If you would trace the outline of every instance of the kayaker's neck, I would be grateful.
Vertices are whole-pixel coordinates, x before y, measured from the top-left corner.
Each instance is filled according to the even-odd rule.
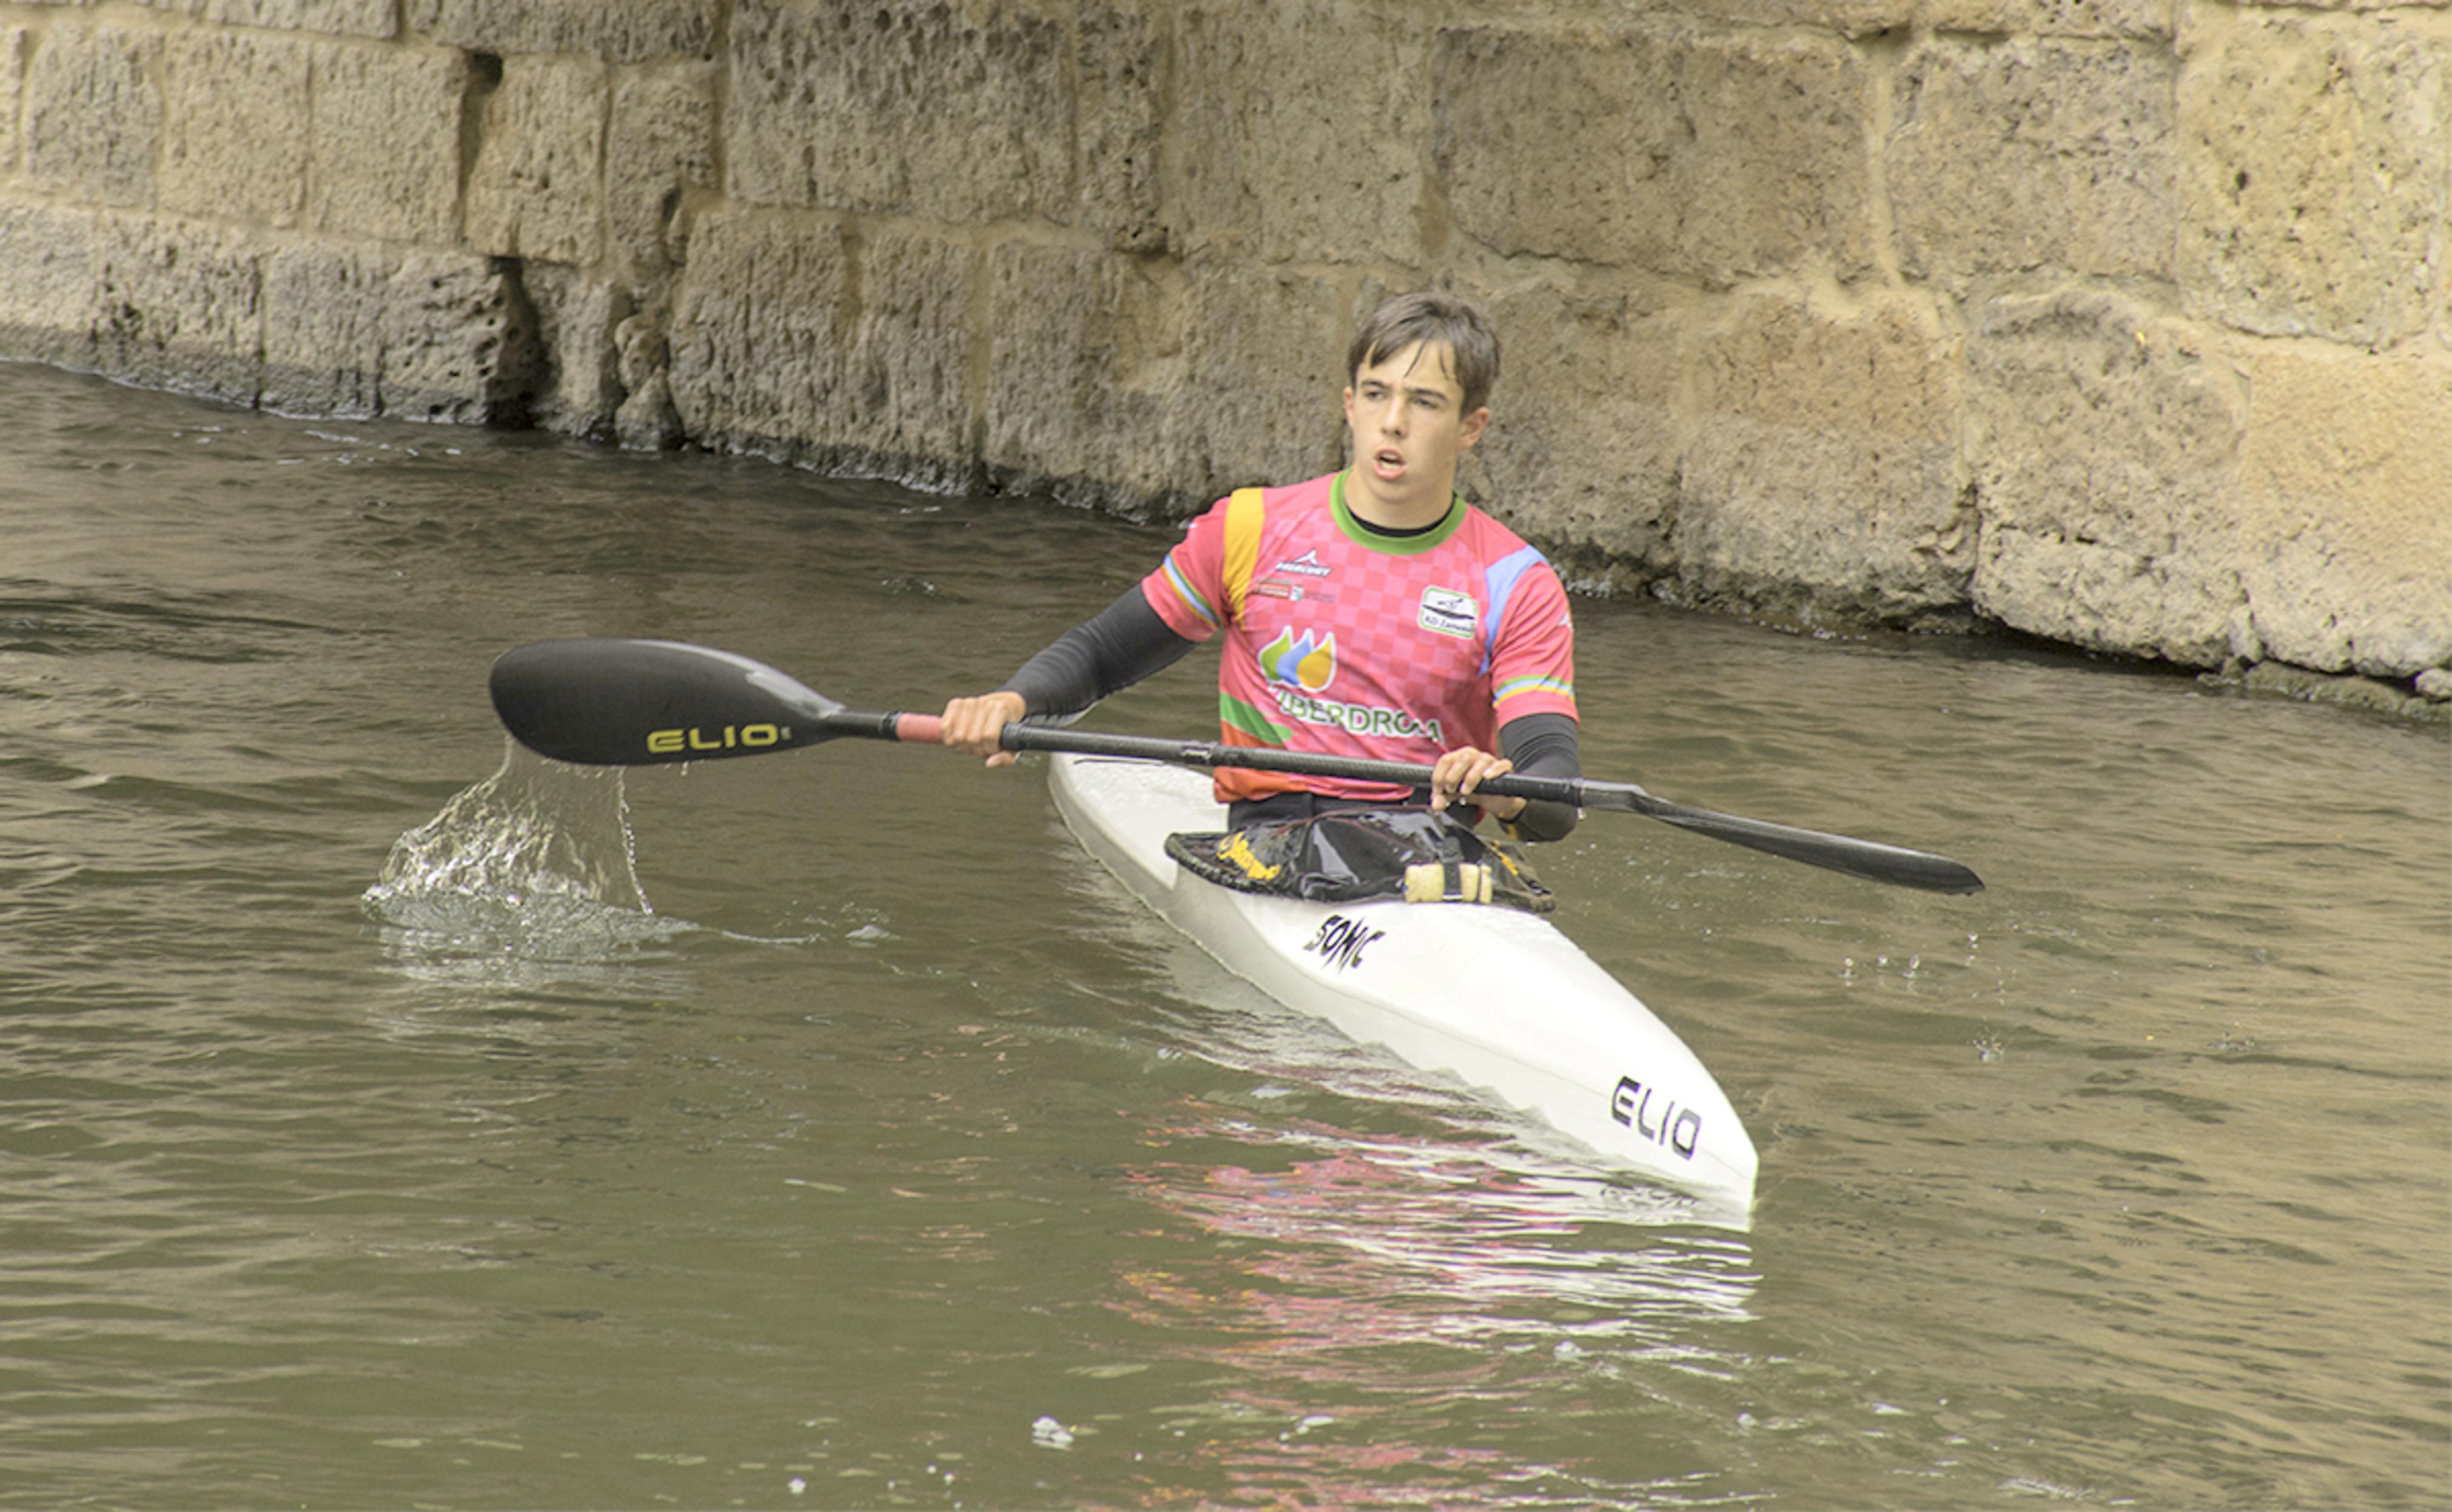
[[[1415,519],[1414,510],[1374,512],[1355,490],[1348,486],[1343,494],[1348,513],[1364,533],[1396,542],[1405,542],[1434,533],[1447,525],[1453,514],[1465,507],[1463,501],[1452,493],[1443,505],[1430,511],[1428,519]],[[1389,513],[1402,514],[1402,521],[1386,518]]]

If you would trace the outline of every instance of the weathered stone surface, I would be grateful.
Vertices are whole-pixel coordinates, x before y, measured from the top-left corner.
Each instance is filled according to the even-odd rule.
[[[1611,266],[1661,267],[1674,261],[1678,195],[1671,166],[1688,137],[1674,107],[1675,44],[1649,33],[1583,31],[1563,34],[1487,28],[1441,31],[1434,59],[1435,155],[1456,229],[1503,254],[1528,253]],[[1570,117],[1590,123],[1581,150],[1558,151],[1559,133]]]
[[[985,332],[974,327],[972,291],[979,255],[962,245],[921,232],[874,231],[858,245],[859,281],[844,391],[830,411],[832,444],[892,464],[896,476],[959,487],[977,476],[971,390],[973,342],[984,348]]]
[[[10,355],[89,370],[95,364],[89,335],[95,290],[93,262],[97,216],[89,210],[36,204],[0,204],[0,349]]]
[[[1070,212],[1073,166],[1066,31],[1057,20],[1004,6],[975,21],[968,10],[933,0],[741,0],[731,23],[728,184],[731,194],[757,204],[902,213],[954,222],[1020,218],[1065,219]]]
[[[2427,668],[2452,666],[2452,362],[2439,357],[2363,362],[2341,351],[2258,346],[2247,360],[2251,405],[2237,488],[2239,569],[2256,644],[2241,649],[2311,668],[2406,680]]]
[[[1170,508],[1196,509],[1237,487],[1294,482],[1341,466],[1348,458],[1339,396],[1344,382],[1343,362],[1354,318],[1335,280],[1297,269],[1267,269],[1223,260],[1196,266],[1186,295],[1186,384],[1170,406],[1178,429],[1171,433],[1191,473],[1165,503]],[[1359,298],[1374,303],[1379,291],[1366,284]]]
[[[842,392],[853,261],[845,233],[833,218],[783,211],[727,210],[702,218],[693,231],[689,263],[678,290],[669,332],[671,398],[690,434],[709,444],[759,450],[787,450],[797,438],[816,435],[826,423],[821,412]]]
[[[716,145],[716,72],[709,65],[688,64],[646,71],[624,71],[615,78],[604,164],[604,192],[607,234],[627,273],[636,280],[662,273],[685,257],[686,202],[692,191],[713,191],[718,174]]]
[[[2387,30],[2362,24],[2257,13],[2193,36],[2196,53],[2181,78],[2178,272],[2189,311],[2259,334],[2312,334],[2380,349],[2423,330],[2441,312],[2452,241],[2452,42],[2439,32]]]
[[[539,366],[533,314],[511,263],[459,253],[415,251],[403,255],[384,302],[381,330],[383,413],[409,419],[468,423],[524,423]]]
[[[1344,460],[1343,427],[1336,401],[1349,324],[1341,298],[1329,281],[1294,274],[1253,275],[1224,265],[1186,281],[1111,252],[1016,245],[1001,249],[990,260],[988,366],[982,411],[983,463],[1015,487],[1042,488],[1069,501],[1178,513],[1196,511],[1237,486],[1289,483],[1335,468]]]
[[[40,192],[65,195],[90,204],[119,207],[149,207],[154,194],[153,159],[163,128],[164,103],[154,77],[161,43],[158,34],[109,26],[57,26],[44,33],[27,65],[23,95],[25,170],[30,185]]]
[[[0,180],[16,174],[21,169],[23,139],[20,122],[27,63],[31,48],[32,34],[23,26],[0,27]]]
[[[540,346],[530,299],[506,262],[457,253],[402,252],[368,245],[290,243],[264,259],[264,380],[261,404],[276,410],[465,423],[491,423],[528,418]]]
[[[1166,93],[1170,78],[1170,31],[1147,5],[1084,4],[1078,12],[1076,48],[1078,100],[1076,108],[1079,189],[1078,203],[1064,219],[1097,236],[1107,246],[1135,250],[1155,250],[1164,246],[1166,233],[1160,189],[1160,147],[1166,123]]]
[[[1493,299],[1490,308],[1502,343],[1502,372],[1492,401],[1493,425],[1468,459],[1467,478],[1488,509],[1557,555],[1562,570],[1598,586],[1639,587],[1667,575],[1674,564],[1668,537],[1676,516],[1678,468],[1687,429],[1676,408],[1687,324],[1670,296],[1577,295],[1536,289]]]
[[[1178,11],[1175,121],[1184,125],[1169,154],[1171,232],[1186,251],[1231,246],[1237,256],[1264,265],[1275,260],[1408,263],[1444,249],[1426,231],[1426,173],[1421,149],[1432,125],[1431,99],[1423,88],[1429,45],[1426,30],[1410,9],[1388,12],[1313,0],[1187,0]]]
[[[94,246],[93,348],[98,369],[135,383],[246,404],[254,403],[261,382],[261,252],[242,231],[166,219],[113,216],[98,221]]]
[[[1704,39],[1680,60],[1677,96],[1692,124],[1693,150],[1678,167],[1679,248],[1685,269],[1715,282],[1790,269],[1818,261],[1844,279],[1869,272],[1873,258],[1870,169],[1866,148],[1869,71],[1860,53],[1817,38],[1743,35]]]
[[[2406,11],[2413,15],[2422,15],[2427,10],[2452,10],[2452,0],[2292,0],[2289,9],[2312,12],[2332,12],[2352,13],[2395,10]]]
[[[1691,14],[1765,28],[1800,28],[1829,31],[1852,39],[1906,28],[1917,19],[1920,12],[1917,0],[1691,0],[1681,8]]]
[[[466,187],[464,227],[466,244],[481,252],[577,265],[594,264],[603,252],[605,120],[608,82],[604,66],[592,60],[513,58],[504,61],[499,84],[487,94],[482,110],[478,146]]]
[[[286,244],[264,261],[264,406],[283,410],[463,423],[489,423],[524,417],[537,348],[526,300],[507,263],[458,253],[398,252],[372,245]]]
[[[2120,38],[2166,42],[2173,36],[2175,0],[1925,0],[1920,12],[1924,23],[1935,32],[1982,33],[1999,36],[2040,36],[2064,41],[2092,38]]]
[[[396,0],[138,0],[155,9],[186,13],[219,25],[385,38],[397,34]]]
[[[306,221],[310,229],[348,240],[376,239],[446,247],[458,243],[462,104],[470,78],[465,58],[460,52],[331,42],[315,46],[310,116],[312,143]]]
[[[616,62],[634,62],[671,56],[706,57],[714,49],[721,0],[405,0],[405,19],[411,31],[450,46],[500,54],[565,54]]]
[[[296,39],[254,33],[197,30],[170,36],[166,63],[168,109],[162,154],[160,203],[167,209],[192,216],[284,229],[296,226],[305,201],[308,158],[309,45]]]
[[[2043,268],[2114,277],[2169,278],[2173,239],[2173,64],[2166,52],[2135,45],[2035,39],[1984,46],[1938,40],[1916,47],[1898,70],[1886,161],[1900,264],[1906,273],[1961,287],[1971,276]]]
[[[662,450],[681,446],[686,434],[672,401],[668,374],[670,350],[661,325],[653,313],[640,310],[623,319],[615,328],[619,378],[626,392],[615,415],[615,437],[623,447],[637,449]]]
[[[568,434],[603,440],[614,433],[615,415],[626,395],[620,374],[616,328],[631,312],[631,300],[625,288],[573,268],[529,262],[521,268],[521,288],[533,313],[539,372],[527,388],[530,424]]]
[[[1845,275],[1869,269],[1872,251],[1866,140],[1867,70],[1854,52],[1829,41],[1789,36],[1717,38],[1681,30],[1612,30],[1565,33],[1480,28],[1442,30],[1434,56],[1434,152],[1456,228],[1495,250],[1691,274],[1724,283],[1823,256]]]
[[[729,211],[702,220],[694,235],[690,266],[675,299],[669,377],[672,402],[690,433],[717,444],[939,483],[966,482],[976,476],[969,391],[974,336],[970,316],[975,252],[920,232],[889,232],[853,240],[830,217],[795,212]]]
[[[264,258],[264,369],[259,404],[280,413],[369,417],[383,412],[384,331],[399,258],[379,249],[302,242],[277,247]]]
[[[1815,618],[1829,614],[1904,623],[1963,605],[1975,551],[1973,524],[1958,457],[1956,425],[1962,405],[1958,343],[1930,302],[1912,294],[1834,310],[1773,295],[1741,300],[1729,320],[1703,334],[1694,368],[1698,386],[1673,536],[1679,599]]]
[[[2251,651],[2238,562],[2233,492],[2247,415],[2246,388],[2204,330],[2126,296],[2093,289],[1998,299],[1985,306],[1969,345],[1967,448],[1979,492],[1982,526],[1971,593],[1976,607],[2014,628],[2083,647],[2208,666]]]
[[[1182,316],[1178,291],[1112,252],[1013,243],[998,249],[989,257],[988,361],[982,417],[982,461],[1011,487],[1089,506],[1144,501],[1194,486],[1197,478],[1167,419],[1184,380]]]
[[[2252,693],[2290,698],[2311,703],[2333,704],[2417,720],[2443,721],[2451,714],[2442,694],[2429,694],[2427,678],[2422,674],[2415,697],[2404,685],[2352,674],[2335,676],[2276,663],[2259,663],[2241,669],[2201,674],[2200,683],[2214,686],[2236,686]]]

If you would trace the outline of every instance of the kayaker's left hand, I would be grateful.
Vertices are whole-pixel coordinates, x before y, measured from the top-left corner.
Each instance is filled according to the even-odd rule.
[[[1493,819],[1508,822],[1521,813],[1528,801],[1514,797],[1475,797],[1475,789],[1482,781],[1513,770],[1511,761],[1474,747],[1465,746],[1445,751],[1434,765],[1431,802],[1433,810],[1442,810],[1456,802],[1475,802]]]
[[[1004,725],[1021,720],[1027,708],[1020,694],[1005,689],[984,695],[950,700],[943,712],[941,741],[946,746],[983,758],[988,767],[1011,766],[1017,759],[1015,753],[1000,749],[999,739]]]

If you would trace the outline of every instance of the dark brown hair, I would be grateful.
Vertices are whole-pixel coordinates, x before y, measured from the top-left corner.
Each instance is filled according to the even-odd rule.
[[[1346,368],[1349,381],[1362,369],[1416,342],[1446,347],[1455,380],[1462,390],[1462,409],[1467,414],[1486,405],[1499,374],[1501,346],[1487,315],[1477,304],[1447,289],[1428,289],[1392,297],[1381,304],[1360,324],[1350,346]]]

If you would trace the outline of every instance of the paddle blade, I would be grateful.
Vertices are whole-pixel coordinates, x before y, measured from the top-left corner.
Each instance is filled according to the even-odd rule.
[[[1983,890],[1985,885],[1972,869],[1949,858],[1923,851],[1697,810],[1683,810],[1654,816],[1684,828],[1777,856],[1873,882],[1951,894],[1969,894]]]
[[[1947,857],[1903,847],[1686,806],[1660,799],[1631,784],[1586,782],[1577,786],[1575,800],[1584,806],[1642,814],[1699,834],[1873,882],[1953,894],[1980,892],[1985,885],[1970,868]]]
[[[822,742],[839,733],[824,723],[840,706],[775,669],[742,656],[682,643],[622,639],[574,639],[535,643],[507,651],[495,662],[488,681],[495,708],[505,727],[522,744],[547,758],[585,766],[643,766],[762,754]]]

